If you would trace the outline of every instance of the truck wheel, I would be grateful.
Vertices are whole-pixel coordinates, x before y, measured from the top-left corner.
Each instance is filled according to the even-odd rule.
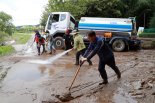
[[[57,49],[63,49],[64,47],[64,41],[62,37],[56,37],[54,41],[54,47]]]
[[[121,52],[125,50],[125,42],[123,40],[119,39],[118,39],[114,41],[112,45],[112,49],[117,52]]]

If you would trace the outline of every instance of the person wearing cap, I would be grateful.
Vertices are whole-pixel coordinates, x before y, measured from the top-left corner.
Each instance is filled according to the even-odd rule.
[[[65,34],[64,36],[65,42],[65,50],[69,50],[69,49],[73,48],[73,44],[72,46],[73,42],[73,36],[70,35],[70,34],[72,30],[70,29],[68,29]],[[67,52],[67,54],[68,54],[68,53]]]
[[[85,53],[81,59],[81,62],[85,62],[85,61],[89,60],[97,54],[98,54],[99,58],[99,64],[98,69],[103,80],[103,82],[98,85],[108,84],[106,83],[108,83],[108,79],[107,74],[105,69],[105,65],[107,65],[112,68],[117,75],[117,78],[120,79],[121,77],[121,73],[116,65],[114,55],[111,49],[105,41],[106,40],[102,37],[97,37],[95,32],[94,31],[90,31],[88,34],[88,38],[90,42],[90,44],[88,48]]]
[[[79,65],[80,63],[79,58],[80,60],[80,56],[84,54],[86,49],[86,47],[83,40],[83,37],[80,35],[79,34],[78,30],[74,30],[69,34],[73,35],[74,41],[74,45],[73,49],[77,51],[76,54],[76,61],[75,65]],[[89,65],[92,65],[92,63],[89,59],[88,61]]]

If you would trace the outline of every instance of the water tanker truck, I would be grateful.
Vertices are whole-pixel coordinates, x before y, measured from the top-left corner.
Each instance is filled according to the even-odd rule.
[[[63,36],[64,36],[66,31],[68,28],[73,29],[77,29],[79,30],[81,35],[83,35],[85,44],[88,45],[89,45],[89,41],[87,39],[87,32],[92,30],[95,31],[98,36],[103,36],[108,44],[109,44],[114,51],[116,51],[120,52],[126,50],[134,49],[136,50],[140,49],[141,45],[141,41],[137,39],[137,32],[136,25],[136,21],[134,17],[126,18],[105,18],[87,17],[81,17],[80,21],[77,23],[74,17],[68,12],[54,12],[49,15],[45,29],[49,31],[51,35],[55,38],[55,42],[54,43],[56,48],[62,48],[65,46],[64,43]]]

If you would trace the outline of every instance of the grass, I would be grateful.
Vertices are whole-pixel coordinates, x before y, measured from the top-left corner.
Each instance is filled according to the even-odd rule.
[[[8,55],[14,52],[15,51],[13,47],[10,45],[8,46],[0,46],[0,56]]]
[[[31,33],[14,33],[12,36],[12,37],[16,42],[16,44],[25,44],[31,37],[32,36]]]
[[[155,38],[155,33],[143,33],[139,35],[140,37],[149,38]]]

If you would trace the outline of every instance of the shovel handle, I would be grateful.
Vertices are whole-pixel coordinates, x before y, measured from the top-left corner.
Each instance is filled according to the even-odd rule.
[[[81,62],[75,74],[73,79],[69,88],[69,92],[71,88],[72,88],[73,84],[74,83],[77,76],[80,70],[80,69],[84,62]]]

